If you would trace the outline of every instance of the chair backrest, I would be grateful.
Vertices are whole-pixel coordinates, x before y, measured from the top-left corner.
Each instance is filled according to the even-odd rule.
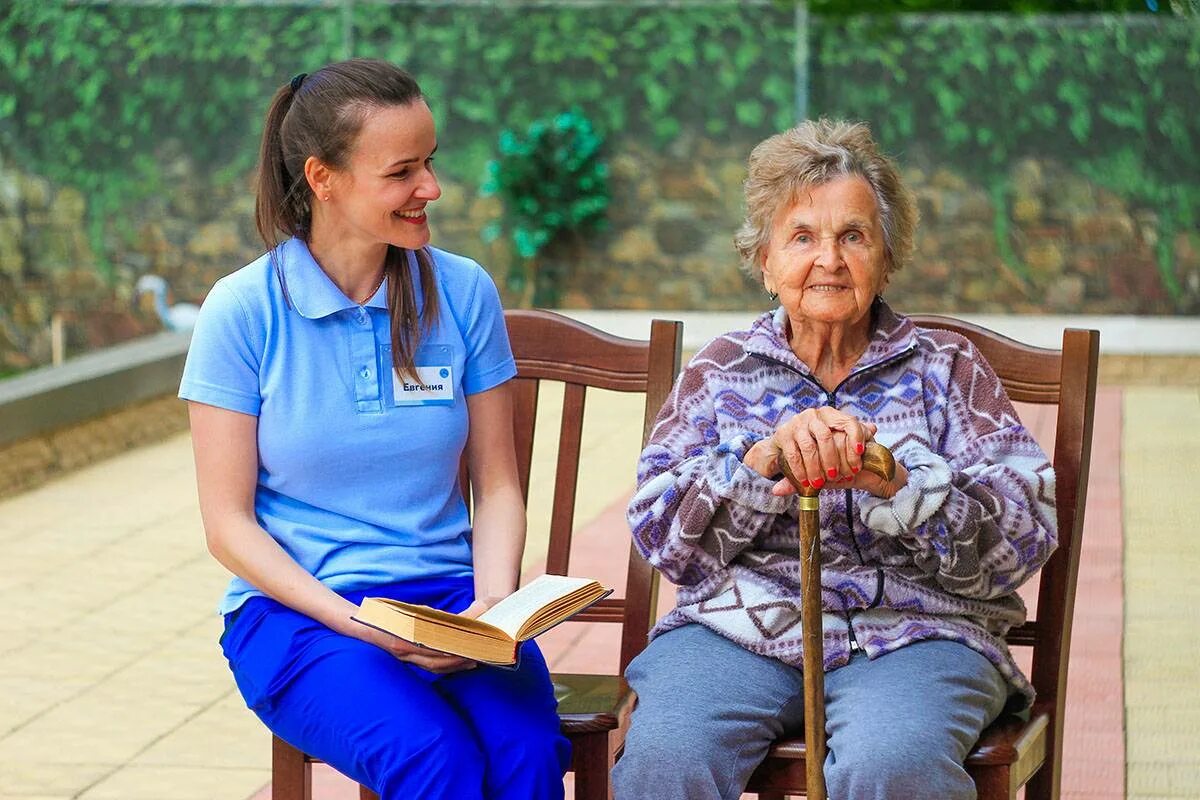
[[[917,315],[910,317],[917,326],[955,331],[972,341],[992,366],[1013,402],[1057,405],[1056,437],[1052,460],[1056,475],[1056,503],[1058,523],[1058,547],[1042,569],[1037,594],[1036,617],[1009,632],[1007,639],[1010,645],[1033,647],[1031,680],[1037,692],[1036,707],[1052,710],[1053,765],[1060,764],[1062,724],[1067,675],[1067,666],[1086,497],[1099,355],[1099,331],[1068,328],[1064,333],[1061,350],[1032,347],[973,324],[948,317]]]
[[[682,322],[653,320],[648,341],[613,336],[557,313],[538,310],[512,310],[505,313],[510,341],[517,365],[514,404],[516,452],[523,496],[528,497],[540,382],[555,381],[564,383],[546,567],[546,573],[565,575],[569,567],[586,395],[589,388],[646,394],[642,431],[643,447],[681,366]],[[620,670],[644,647],[656,611],[658,575],[633,547],[631,536],[622,540],[629,550],[625,597],[604,600],[573,618],[577,620],[622,623]],[[629,483],[633,484],[635,464],[629,463]]]

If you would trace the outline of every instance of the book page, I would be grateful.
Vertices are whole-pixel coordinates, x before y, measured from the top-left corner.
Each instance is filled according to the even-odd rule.
[[[545,607],[552,605],[555,601],[596,583],[593,579],[568,576],[542,575],[504,599],[477,618],[494,626],[515,639],[523,623]]]

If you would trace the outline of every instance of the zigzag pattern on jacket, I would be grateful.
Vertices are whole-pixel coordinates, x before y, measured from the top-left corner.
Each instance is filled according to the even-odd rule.
[[[827,490],[821,494],[825,668],[831,670],[848,662],[853,641],[873,657],[923,639],[959,640],[986,656],[1028,702],[1034,693],[1000,637],[1025,619],[1025,606],[1014,591],[1044,563],[1056,545],[1053,470],[1046,456],[1020,422],[996,375],[970,342],[951,332],[920,329],[879,301],[871,343],[849,377],[829,392],[787,346],[783,308],[761,316],[749,329],[719,336],[702,348],[679,377],[639,462],[638,488],[627,512],[636,544],[649,561],[679,587],[676,608],[657,625],[651,636],[691,622],[704,624],[752,651],[801,667],[797,500],[770,495],[772,483],[740,464],[747,449],[804,408],[831,405],[879,426],[877,436],[910,471],[909,484],[887,502],[862,491]]]

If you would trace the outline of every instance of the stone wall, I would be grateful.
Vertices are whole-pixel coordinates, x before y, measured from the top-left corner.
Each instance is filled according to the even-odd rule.
[[[1009,242],[1016,266],[1002,255],[997,235],[994,206],[987,192],[946,169],[907,169],[905,179],[918,196],[922,217],[915,262],[894,284],[907,308],[988,313],[1163,314],[1200,312],[1200,231],[1175,232],[1165,244],[1173,261],[1173,272],[1184,291],[1182,302],[1171,301],[1158,270],[1159,218],[1152,210],[1136,207],[1055,163],[1026,159],[1011,167],[1007,222]]]
[[[1200,233],[1179,230],[1162,241],[1154,210],[1136,207],[1056,163],[1028,159],[1011,166],[1006,213],[999,226],[989,191],[947,168],[907,162],[906,179],[919,198],[922,219],[915,262],[895,277],[888,295],[901,309],[932,312],[1171,314],[1200,312]],[[64,323],[68,356],[157,330],[161,325],[146,299],[133,297],[134,282],[143,273],[162,274],[172,287],[173,301],[199,302],[216,279],[257,256],[261,249],[254,230],[251,176],[216,184],[183,155],[164,165],[173,192],[130,209],[123,219],[105,221],[102,246],[89,237],[86,198],[77,191],[23,172],[0,156],[0,375],[50,362],[50,322],[57,313]],[[612,199],[609,230],[563,250],[562,306],[570,308],[604,308],[734,310],[767,306],[761,288],[740,272],[730,239],[741,218],[741,183],[750,142],[720,143],[700,138],[682,138],[663,153],[629,142],[611,142]],[[475,187],[446,179],[443,198],[434,206],[435,244],[480,259],[502,285],[512,259],[503,240],[484,245],[478,232],[500,213],[499,200],[480,197]],[[1164,252],[1169,254],[1184,298],[1169,299],[1157,266]],[[1007,255],[997,234],[1006,228]]]

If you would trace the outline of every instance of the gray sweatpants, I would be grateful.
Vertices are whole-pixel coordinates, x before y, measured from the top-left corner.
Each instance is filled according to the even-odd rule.
[[[628,679],[639,698],[623,754],[613,773],[616,800],[736,800],[774,738],[803,729],[803,682],[801,670],[753,653],[696,623],[667,632],[651,642],[626,670]],[[972,800],[977,794],[961,763],[981,732],[1004,709],[1008,686],[989,660],[963,644],[948,641],[918,642],[871,661],[863,653],[825,676],[829,753],[824,767],[830,800]]]

